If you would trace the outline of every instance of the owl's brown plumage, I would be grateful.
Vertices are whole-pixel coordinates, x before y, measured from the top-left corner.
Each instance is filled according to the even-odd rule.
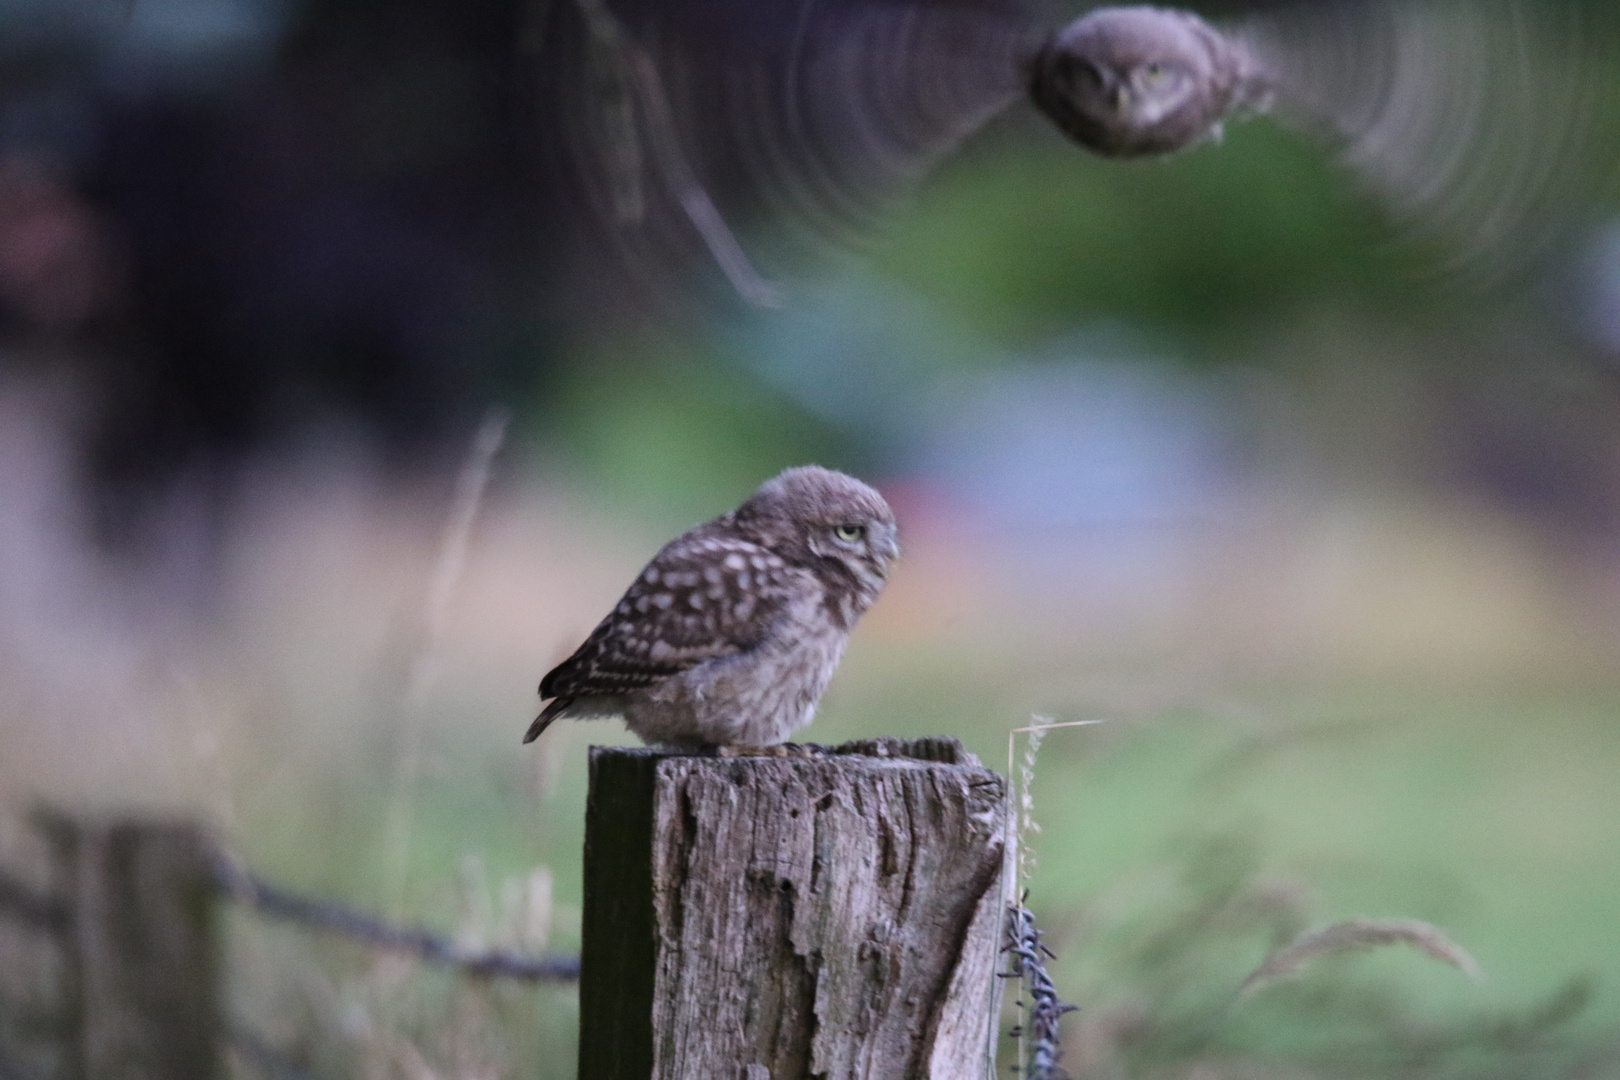
[[[897,551],[895,519],[883,497],[858,479],[816,466],[789,469],[766,483],[736,510],[695,528],[665,545],[576,652],[544,677],[539,694],[550,701],[524,737],[531,742],[556,718],[618,715],[646,742],[673,745],[770,745],[808,723],[839,659],[852,626],[880,592]]]
[[[1099,7],[1056,34],[1030,61],[1027,78],[1031,100],[1072,138],[1105,157],[1130,157],[1171,152],[1219,135],[1222,121],[1238,109],[1263,106],[1270,91],[1254,59],[1239,40],[1227,38],[1190,11],[1143,6]]]

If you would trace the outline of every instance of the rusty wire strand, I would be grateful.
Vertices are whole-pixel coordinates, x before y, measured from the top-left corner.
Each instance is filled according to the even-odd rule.
[[[223,857],[214,863],[215,881],[228,896],[264,917],[278,919],[333,933],[381,950],[411,954],[427,963],[455,968],[468,976],[508,978],[529,981],[571,981],[579,978],[579,957],[572,955],[537,957],[497,950],[473,952],[425,929],[397,926],[344,905],[318,900],[274,886]]]

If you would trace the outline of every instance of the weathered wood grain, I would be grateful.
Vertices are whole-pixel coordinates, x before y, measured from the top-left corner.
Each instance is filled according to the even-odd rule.
[[[587,830],[580,1080],[685,1080],[689,1078],[876,1080],[978,1080],[984,1076],[996,997],[1006,793],[1004,782],[949,740],[876,740],[790,757],[705,757],[638,749],[597,748],[592,751]]]

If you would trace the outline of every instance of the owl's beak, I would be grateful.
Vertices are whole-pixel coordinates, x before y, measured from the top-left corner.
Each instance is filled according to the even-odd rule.
[[[893,563],[900,556],[900,548],[896,537],[892,534],[885,537],[879,551],[884,561],[884,569],[886,574],[889,564]]]

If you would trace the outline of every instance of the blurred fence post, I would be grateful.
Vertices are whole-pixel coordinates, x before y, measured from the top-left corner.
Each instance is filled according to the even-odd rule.
[[[1006,783],[949,739],[879,739],[779,758],[690,756],[637,748],[592,748],[587,811],[579,1080],[793,1080],[811,1076],[979,1080],[991,1074],[1004,901],[1000,888],[1006,821]]]
[[[219,984],[213,909],[217,898],[208,843],[201,830],[188,824],[89,820],[50,813],[38,819],[51,842],[61,897],[71,914],[65,941],[70,1073],[77,1080],[212,1080],[221,1075],[218,1008]]]

